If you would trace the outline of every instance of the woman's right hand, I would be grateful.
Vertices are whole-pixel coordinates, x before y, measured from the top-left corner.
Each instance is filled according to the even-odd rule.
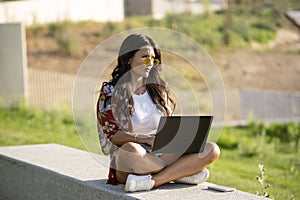
[[[136,138],[136,142],[142,144],[146,144],[152,147],[154,142],[155,136],[151,135],[138,135]]]

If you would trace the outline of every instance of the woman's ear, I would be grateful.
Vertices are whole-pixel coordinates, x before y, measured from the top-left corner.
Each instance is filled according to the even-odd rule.
[[[129,66],[131,64],[132,58],[130,58],[128,62]]]

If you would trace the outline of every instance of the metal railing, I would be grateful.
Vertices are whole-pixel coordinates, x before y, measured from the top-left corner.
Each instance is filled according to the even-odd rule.
[[[226,118],[228,122],[232,122],[236,121],[245,122],[252,116],[256,119],[268,122],[277,122],[300,121],[300,93],[285,92],[279,91],[272,91],[248,89],[230,89],[226,91],[227,101],[227,109]],[[79,92],[76,97],[77,98],[76,102],[82,104],[87,104],[86,99],[86,95],[97,95],[97,85],[94,84],[98,81],[88,77],[81,77],[77,79],[76,75],[63,73],[54,71],[50,71],[32,68],[28,68],[28,97],[27,101],[29,105],[38,106],[51,109],[58,109],[64,106],[71,109],[75,81],[77,81],[76,87]]]

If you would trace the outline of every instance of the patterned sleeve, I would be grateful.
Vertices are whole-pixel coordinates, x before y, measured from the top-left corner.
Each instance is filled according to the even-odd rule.
[[[98,131],[101,147],[104,154],[108,154],[112,144],[110,140],[109,140],[119,129],[119,127],[116,122],[113,115],[112,110],[111,98],[113,94],[114,90],[114,88],[111,84],[107,83],[104,83],[101,88],[100,95],[98,100],[97,111],[98,127]]]

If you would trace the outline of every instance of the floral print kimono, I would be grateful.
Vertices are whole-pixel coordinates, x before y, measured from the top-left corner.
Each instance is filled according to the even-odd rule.
[[[99,99],[97,105],[98,134],[102,151],[105,155],[110,155],[110,166],[107,184],[117,185],[116,174],[116,155],[118,150],[118,146],[112,143],[110,139],[114,134],[120,130],[132,132],[132,128],[129,111],[130,106],[128,101],[124,101],[124,99],[128,99],[128,93],[125,87],[119,86],[116,88],[109,82],[104,82],[101,89]]]

